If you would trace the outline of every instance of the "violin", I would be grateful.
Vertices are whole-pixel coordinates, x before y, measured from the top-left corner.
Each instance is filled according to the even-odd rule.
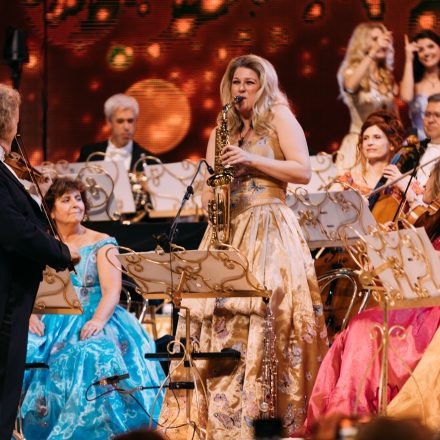
[[[440,197],[431,202],[428,206],[419,205],[407,213],[404,219],[415,227],[424,227],[431,242],[435,240],[439,235],[440,209]]]
[[[31,171],[39,182],[43,183],[47,180],[44,175],[36,169],[30,165],[26,163],[22,156],[15,152],[11,152],[6,155],[4,162],[13,169],[19,179],[23,179],[32,182]]]
[[[393,221],[402,204],[393,197],[391,188],[381,192],[376,191],[386,184],[387,178],[382,176],[373,190],[374,194],[370,195],[369,199],[369,207],[373,215],[378,223],[385,223],[389,221]],[[420,142],[416,136],[412,135],[407,138],[407,145],[402,147],[393,157],[390,164],[396,165],[401,172],[404,173],[414,168],[423,154],[430,139]]]

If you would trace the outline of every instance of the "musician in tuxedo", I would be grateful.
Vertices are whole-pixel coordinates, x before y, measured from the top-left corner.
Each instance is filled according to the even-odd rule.
[[[108,154],[104,160],[124,160],[127,171],[130,171],[142,154],[151,155],[151,153],[144,149],[137,143],[133,140],[136,128],[136,124],[139,113],[139,105],[135,98],[122,94],[116,94],[107,99],[104,105],[104,112],[110,131],[110,136],[108,140],[94,144],[85,146],[81,150],[78,162],[85,162],[89,156],[93,153],[99,152]],[[103,160],[102,155],[95,155],[90,160]]]
[[[47,225],[45,217],[36,201],[27,193],[14,171],[7,163],[6,157],[11,149],[12,142],[16,134],[19,117],[20,94],[10,87],[0,84],[0,440],[10,440],[16,416],[21,390],[24,371],[29,321],[39,284],[42,278],[43,269],[48,265],[58,270],[64,269],[70,265],[79,262],[80,257],[76,248],[67,246],[46,233]]]

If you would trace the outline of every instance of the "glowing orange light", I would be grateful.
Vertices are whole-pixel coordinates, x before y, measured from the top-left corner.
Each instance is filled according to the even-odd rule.
[[[214,106],[214,100],[210,98],[208,98],[203,101],[203,108],[207,110],[209,110],[213,108]]]
[[[309,16],[312,18],[320,18],[323,12],[322,7],[320,4],[314,4],[310,10],[309,12]]]
[[[81,116],[81,122],[84,124],[88,124],[92,121],[92,117],[90,113],[86,113]]]
[[[34,102],[36,98],[36,94],[33,92],[32,92],[28,94],[27,97],[28,101],[30,102]]]
[[[117,67],[121,67],[125,65],[127,61],[127,57],[124,54],[120,53],[114,57],[114,58],[113,62],[116,68]]]
[[[149,4],[147,3],[143,3],[138,6],[138,12],[141,14],[146,14],[149,10]]]
[[[40,150],[34,150],[30,155],[29,159],[32,165],[33,164],[39,164],[42,162],[43,158],[42,151]]]
[[[130,57],[133,55],[134,51],[132,47],[128,46],[125,49],[125,54]]]
[[[194,18],[179,18],[174,21],[173,26],[173,30],[177,33],[181,35],[185,35],[191,32],[192,31],[195,20]]]
[[[188,79],[190,80],[185,81],[183,85],[182,86],[182,90],[184,94],[188,97],[192,97],[195,93],[196,89],[196,84],[194,80],[192,79]]]
[[[204,72],[204,77],[205,81],[210,82],[213,80],[215,75],[213,71],[212,71],[209,70]]]
[[[226,48],[223,47],[218,49],[218,58],[221,60],[225,60],[228,56],[228,50],[227,52]]]
[[[201,158],[200,154],[196,153],[192,153],[194,154],[189,155],[187,159],[188,160],[194,162],[198,162]]]
[[[171,71],[169,75],[169,78],[175,80],[179,79],[181,75],[181,72],[176,70],[172,71]]]
[[[432,29],[435,27],[436,17],[434,13],[430,11],[425,12],[419,16],[418,20],[419,24],[422,29]]]
[[[73,8],[77,6],[77,0],[67,0],[66,2],[66,6],[69,8]]]
[[[309,51],[304,51],[303,53],[302,51],[301,57],[303,61],[309,61],[311,58],[311,52]]]
[[[110,16],[110,13],[108,9],[106,8],[99,8],[96,13],[96,17],[97,21],[103,22],[108,20]]]
[[[160,57],[161,53],[161,47],[159,43],[153,43],[148,46],[147,47],[147,54],[152,58],[156,59]]]
[[[186,135],[190,126],[191,120],[191,109],[187,98],[180,88],[174,84],[162,79],[145,79],[134,84],[125,92],[129,95],[135,97],[139,104],[141,118],[138,120],[135,138],[137,142],[148,147],[150,151],[157,154],[166,152],[171,150],[179,144]]]
[[[96,80],[92,80],[89,85],[89,89],[92,91],[97,91],[101,86],[101,85],[100,81]]]
[[[224,2],[223,0],[202,0],[200,6],[202,11],[206,13],[214,13],[216,12],[223,6]]]
[[[202,133],[202,137],[206,139],[210,139],[209,138],[213,129],[213,127],[207,127],[203,129]]]
[[[375,17],[376,16],[380,16],[382,12],[381,9],[381,0],[368,0],[366,1],[369,12],[370,15]]]
[[[29,61],[25,66],[26,69],[34,69],[38,64],[38,59],[37,55],[31,53],[30,55],[29,53]]]
[[[332,141],[330,144],[329,148],[330,152],[333,152],[338,150],[339,148],[339,142],[337,141]]]
[[[301,75],[305,77],[309,77],[313,75],[315,73],[314,70],[313,66],[310,64],[306,64],[302,67],[301,71]]]

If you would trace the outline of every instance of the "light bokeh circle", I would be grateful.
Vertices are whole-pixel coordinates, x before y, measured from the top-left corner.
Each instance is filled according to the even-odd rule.
[[[184,93],[174,84],[162,79],[147,79],[135,83],[125,92],[129,95],[132,96],[138,101],[140,110],[135,136],[135,140],[142,146],[154,154],[159,154],[167,152],[175,148],[183,139],[186,135],[189,129],[191,121],[191,109],[188,99]]]

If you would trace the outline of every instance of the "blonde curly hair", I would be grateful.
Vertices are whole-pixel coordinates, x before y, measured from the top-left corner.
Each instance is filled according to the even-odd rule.
[[[12,121],[13,116],[15,111],[19,108],[21,100],[19,93],[11,87],[4,84],[0,84],[0,139],[6,140],[5,137],[14,129]]]
[[[378,29],[385,33],[389,30],[381,23],[364,22],[356,26],[350,38],[344,59],[338,69],[337,78],[341,94],[345,102],[347,93],[344,87],[344,74],[349,68],[354,69],[367,55],[372,44],[371,31],[374,29]],[[379,75],[382,81],[392,93],[395,82],[393,74],[394,56],[394,50],[391,46],[384,60],[378,63],[378,69]],[[370,83],[367,75],[360,83],[360,88],[365,91],[370,91]]]
[[[272,106],[279,104],[289,106],[285,93],[280,90],[277,74],[272,64],[262,57],[253,54],[249,54],[234,58],[230,62],[223,76],[220,86],[220,95],[223,106],[229,103],[234,99],[231,93],[232,82],[236,69],[240,67],[248,68],[254,71],[257,75],[259,79],[261,87],[257,92],[253,107],[252,120],[252,126],[255,133],[259,136],[268,134],[273,129],[271,122],[273,117]],[[242,122],[239,114],[234,106],[228,113],[228,126],[231,136],[238,135],[242,127]],[[218,123],[220,123],[222,115],[220,111],[218,118]]]

